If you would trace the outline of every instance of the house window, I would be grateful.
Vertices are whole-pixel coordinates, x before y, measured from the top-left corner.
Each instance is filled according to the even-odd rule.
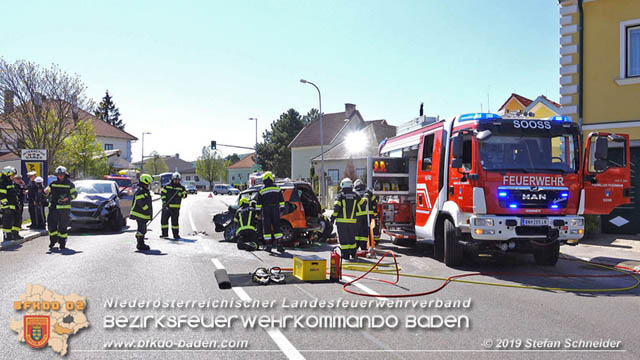
[[[189,181],[191,180],[191,176],[186,176],[186,180]]]
[[[105,142],[104,146],[104,150],[113,150],[113,144],[106,144]]]
[[[197,182],[201,180],[199,178],[196,174],[196,176],[194,176],[194,180]]]
[[[626,77],[635,77],[640,76],[640,26],[634,26],[632,27],[627,27],[626,32],[626,50],[627,54]]]
[[[232,180],[235,180],[235,176],[232,176]]]
[[[329,185],[337,185],[339,181],[339,170],[337,169],[329,169],[328,171],[328,175],[330,179],[329,181]]]

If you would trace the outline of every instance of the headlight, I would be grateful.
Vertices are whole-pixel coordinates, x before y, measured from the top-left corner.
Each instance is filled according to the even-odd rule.
[[[475,218],[474,221],[475,226],[490,226],[488,227],[494,226],[494,222],[493,219],[487,218]]]
[[[583,226],[584,224],[584,219],[582,218],[575,218],[571,220],[571,225],[572,227]]]

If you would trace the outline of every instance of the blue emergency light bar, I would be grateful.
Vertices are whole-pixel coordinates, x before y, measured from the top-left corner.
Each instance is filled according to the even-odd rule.
[[[467,113],[469,114],[464,114],[459,116],[457,120],[460,122],[466,121],[481,120],[496,120],[501,119],[503,118],[499,115],[494,113]]]
[[[551,207],[553,209],[558,209],[559,207],[560,206],[556,204],[552,204]]]
[[[567,116],[554,116],[546,118],[546,120],[549,120],[563,122],[571,122],[571,118]]]
[[[505,191],[500,191],[498,194],[499,197],[503,198],[507,197],[508,193]]]
[[[515,209],[518,208],[518,204],[514,203],[510,203],[512,204],[509,204],[509,208]]]

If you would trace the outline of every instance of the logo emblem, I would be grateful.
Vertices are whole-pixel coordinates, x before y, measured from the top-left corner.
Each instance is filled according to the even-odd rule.
[[[26,343],[32,347],[36,348],[40,348],[45,346],[49,340],[50,330],[50,316],[34,315],[26,315],[24,318],[24,338]]]

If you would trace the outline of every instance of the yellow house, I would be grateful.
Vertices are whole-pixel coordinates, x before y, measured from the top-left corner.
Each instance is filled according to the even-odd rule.
[[[534,101],[518,94],[512,93],[499,109],[498,114],[503,115],[511,113],[533,112],[537,118],[545,118],[560,115],[560,104],[553,102],[543,95],[538,96]]]
[[[640,0],[559,0],[560,22],[560,101],[562,113],[582,125],[583,133],[587,134],[594,131],[630,134],[631,158],[623,161],[631,161],[632,175],[631,205],[618,209],[603,222],[603,230],[611,230],[617,232],[640,233],[640,187],[640,136]]]

